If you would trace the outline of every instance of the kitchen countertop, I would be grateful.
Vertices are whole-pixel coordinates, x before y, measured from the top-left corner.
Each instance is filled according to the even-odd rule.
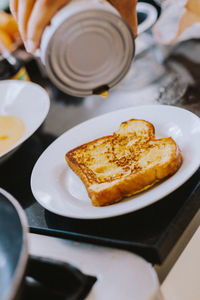
[[[189,300],[187,299],[196,300],[200,300],[200,290],[199,286],[200,270],[200,226],[198,228],[188,244],[163,282],[161,286],[161,290],[163,294],[165,300]]]

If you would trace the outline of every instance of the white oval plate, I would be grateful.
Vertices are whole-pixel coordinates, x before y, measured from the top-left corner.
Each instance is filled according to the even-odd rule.
[[[162,105],[152,105],[148,106],[133,107],[112,112],[87,121],[67,131],[52,143],[41,156],[34,167],[31,179],[31,186],[34,196],[41,205],[50,211],[63,216],[82,219],[92,219],[105,218],[120,215],[138,210],[155,202],[172,192],[184,183],[197,170],[200,165],[200,118],[188,111],[180,108]],[[82,144],[105,135],[111,134],[119,128],[121,122],[131,119],[132,118],[144,119],[154,124],[157,138],[172,136],[180,147],[183,157],[183,163],[179,170],[171,177],[159,184],[144,192],[125,199],[118,203],[109,206],[101,207],[97,207],[93,206],[81,181],[70,169],[65,161],[65,155],[67,151]]]
[[[0,162],[1,162],[14,152],[17,148],[35,132],[43,122],[48,114],[50,103],[49,97],[47,93],[43,88],[36,84],[31,82],[22,81],[16,80],[6,80],[0,82],[0,115],[11,115],[19,117],[23,121],[25,125],[25,131],[23,136],[10,148],[6,151],[0,155]]]

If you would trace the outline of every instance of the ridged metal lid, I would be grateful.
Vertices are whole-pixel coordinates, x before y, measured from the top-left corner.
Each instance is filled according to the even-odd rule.
[[[132,32],[126,23],[118,16],[110,12],[103,10],[91,10],[81,12],[70,17],[63,22],[51,37],[46,52],[45,63],[49,77],[56,86],[61,90],[69,94],[80,97],[88,96],[94,94],[98,94],[113,87],[125,76],[129,69],[135,52],[134,38]]]

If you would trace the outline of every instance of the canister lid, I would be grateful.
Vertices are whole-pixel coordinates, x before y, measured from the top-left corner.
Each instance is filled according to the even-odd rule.
[[[45,63],[48,74],[53,83],[61,90],[70,95],[81,97],[88,96],[94,94],[99,94],[115,86],[127,73],[130,67],[135,51],[134,37],[130,28],[120,17],[108,11],[102,10],[87,10],[73,15],[66,19],[62,23],[53,34],[47,46],[45,58]]]

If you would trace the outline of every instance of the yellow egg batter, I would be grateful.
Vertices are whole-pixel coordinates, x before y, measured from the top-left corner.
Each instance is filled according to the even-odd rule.
[[[1,154],[6,151],[14,145],[23,135],[25,130],[25,126],[22,120],[19,118],[15,116],[0,116],[0,154]]]
[[[107,98],[108,96],[108,91],[105,91],[101,93],[101,95],[103,98]]]

